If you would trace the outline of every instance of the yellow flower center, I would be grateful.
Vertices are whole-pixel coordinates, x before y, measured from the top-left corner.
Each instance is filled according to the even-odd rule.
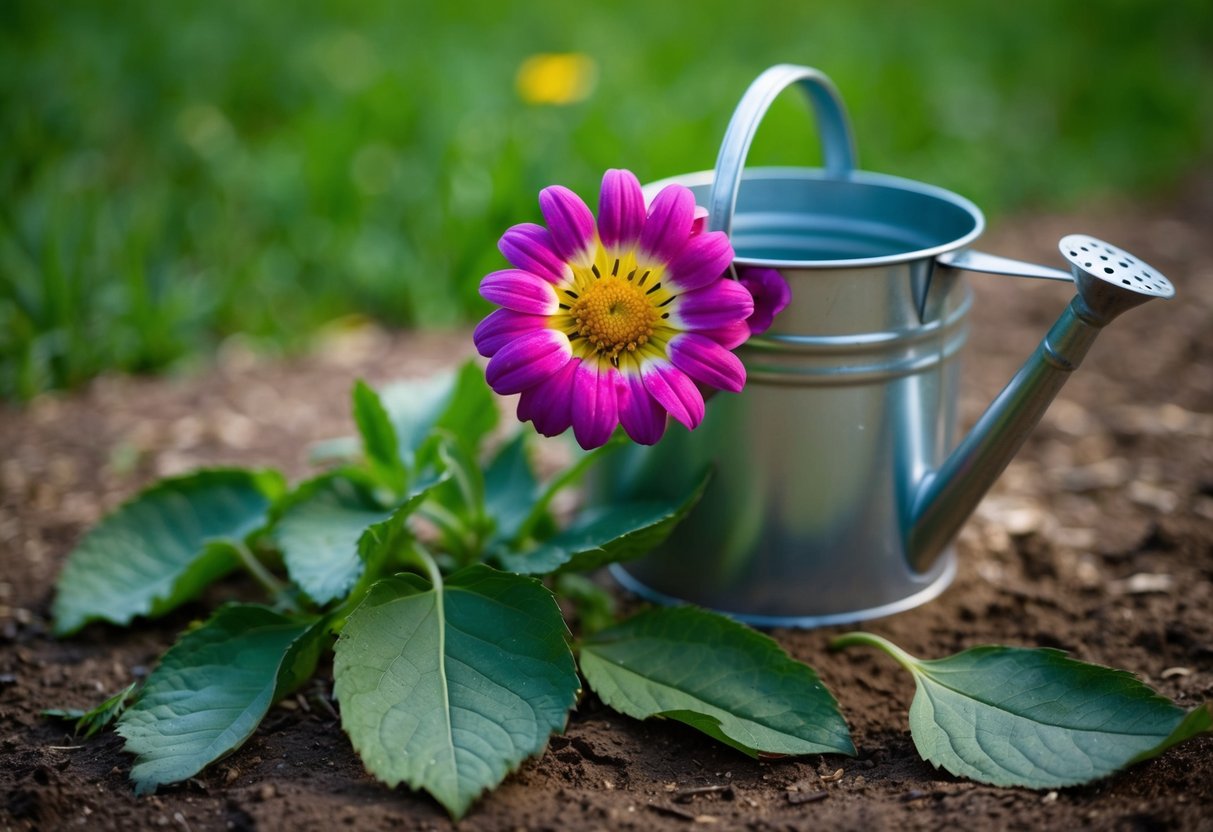
[[[601,356],[614,360],[624,351],[634,352],[651,338],[659,315],[642,288],[619,276],[608,276],[594,282],[587,291],[572,303],[569,313],[573,318],[578,332],[594,345]]]

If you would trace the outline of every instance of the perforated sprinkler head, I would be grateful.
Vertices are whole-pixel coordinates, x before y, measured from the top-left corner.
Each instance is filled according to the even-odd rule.
[[[1094,323],[1102,326],[1129,309],[1155,298],[1169,299],[1175,295],[1174,287],[1166,277],[1143,261],[1123,250],[1088,235],[1072,234],[1062,238],[1059,243],[1060,252],[1069,263],[1082,304]]]

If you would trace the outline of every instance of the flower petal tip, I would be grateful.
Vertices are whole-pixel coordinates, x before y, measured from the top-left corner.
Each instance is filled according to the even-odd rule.
[[[598,233],[603,245],[609,248],[625,249],[634,247],[640,238],[645,223],[646,209],[641,185],[633,173],[624,169],[611,169],[604,174],[599,198]]]

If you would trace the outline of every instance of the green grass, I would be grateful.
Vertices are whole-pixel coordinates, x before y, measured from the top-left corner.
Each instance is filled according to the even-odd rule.
[[[23,398],[109,370],[158,371],[205,352],[228,334],[244,333],[271,348],[295,348],[321,325],[347,315],[368,315],[395,326],[439,326],[468,321],[483,311],[475,291],[480,275],[501,265],[495,240],[509,224],[537,218],[535,193],[546,184],[563,183],[593,199],[603,169],[629,166],[645,181],[711,166],[728,117],[745,85],[767,65],[785,60],[817,66],[835,78],[851,110],[863,167],[934,182],[972,197],[990,213],[1092,204],[1110,194],[1145,194],[1208,162],[1213,144],[1213,17],[1206,0],[1166,2],[836,3],[714,0],[588,4],[551,0],[533,3],[299,2],[8,2],[0,12],[0,396]],[[598,63],[598,85],[588,101],[565,107],[535,107],[518,100],[512,78],[524,57],[544,50],[585,52]],[[815,136],[798,99],[778,101],[752,155],[757,163],[815,164]]]

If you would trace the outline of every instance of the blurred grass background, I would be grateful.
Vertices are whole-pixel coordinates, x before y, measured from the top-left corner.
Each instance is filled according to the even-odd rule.
[[[1091,204],[1110,195],[1139,196],[1169,187],[1213,158],[1213,9],[1206,0],[982,3],[951,0],[912,3],[698,0],[694,3],[436,2],[309,0],[241,3],[5,0],[0,18],[0,396],[21,399],[110,370],[158,371],[190,363],[236,332],[266,350],[294,350],[319,328],[352,316],[369,316],[391,326],[440,326],[467,322],[483,311],[475,289],[482,274],[503,265],[494,244],[506,226],[538,217],[535,195],[545,184],[564,183],[594,202],[602,170],[628,166],[644,181],[711,167],[730,112],[747,84],[769,64],[786,61],[816,65],[836,80],[851,111],[863,167],[933,182],[973,198],[990,214]],[[516,73],[530,55],[578,52],[587,98],[561,106],[530,103],[516,89]],[[751,155],[755,163],[814,164],[820,159],[802,101],[790,95],[778,102]]]

